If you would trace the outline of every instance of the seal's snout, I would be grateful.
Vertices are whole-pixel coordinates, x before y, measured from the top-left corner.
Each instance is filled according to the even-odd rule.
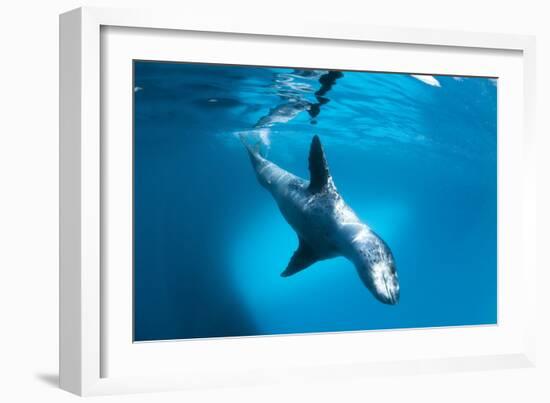
[[[400,294],[399,287],[399,283],[396,272],[390,263],[382,261],[373,265],[371,269],[371,276],[373,288],[373,292],[375,296],[380,302],[391,305],[396,305],[399,301]]]
[[[385,287],[386,292],[380,294],[379,300],[384,303],[390,305],[396,305],[399,301],[399,287],[394,280],[385,280]]]

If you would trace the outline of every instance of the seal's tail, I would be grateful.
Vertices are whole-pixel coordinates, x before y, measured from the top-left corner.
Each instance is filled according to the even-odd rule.
[[[260,160],[264,159],[262,155],[261,154],[261,140],[252,145],[247,142],[244,134],[243,133],[239,133],[238,135],[241,142],[247,151],[254,165]]]

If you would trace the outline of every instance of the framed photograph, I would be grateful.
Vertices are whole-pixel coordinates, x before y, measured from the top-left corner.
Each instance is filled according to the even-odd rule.
[[[82,395],[148,391],[365,375],[524,367],[534,365],[534,307],[536,279],[532,237],[535,231],[533,146],[534,39],[528,36],[380,28],[309,22],[281,27],[266,21],[220,21],[140,11],[84,8],[60,16],[60,214],[60,382],[63,389]]]

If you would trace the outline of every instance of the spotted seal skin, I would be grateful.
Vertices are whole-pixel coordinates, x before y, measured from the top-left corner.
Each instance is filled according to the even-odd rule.
[[[259,150],[249,145],[241,138],[247,150],[259,183],[271,193],[285,219],[298,235],[299,245],[281,276],[286,277],[292,275],[310,266],[315,262],[340,256],[344,257],[354,264],[361,280],[377,299],[383,303],[393,305],[399,302],[399,283],[393,255],[389,247],[379,236],[360,220],[353,210],[347,205],[334,184],[319,137],[314,135],[311,144],[309,158],[310,181],[305,180],[290,173],[260,155]]]

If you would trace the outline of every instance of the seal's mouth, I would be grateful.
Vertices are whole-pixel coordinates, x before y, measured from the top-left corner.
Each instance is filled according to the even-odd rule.
[[[375,296],[380,302],[391,305],[396,305],[399,301],[399,285],[396,273],[392,271],[387,263],[383,262],[380,262],[373,265],[371,273],[374,288],[373,292]]]
[[[381,295],[381,299],[380,297],[381,302],[391,305],[396,305],[399,301],[399,290],[388,281],[385,281],[385,285],[386,293]]]

